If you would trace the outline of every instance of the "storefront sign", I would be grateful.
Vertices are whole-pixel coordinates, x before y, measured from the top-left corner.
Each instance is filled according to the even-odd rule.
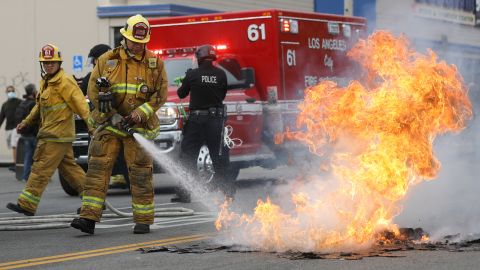
[[[476,11],[475,0],[415,0],[416,3],[413,8],[413,12],[418,16],[426,18],[442,20],[451,22],[456,23],[470,25],[476,25]]]

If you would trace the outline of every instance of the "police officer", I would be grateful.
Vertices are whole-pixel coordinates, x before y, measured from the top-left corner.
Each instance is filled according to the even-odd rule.
[[[128,18],[125,27],[119,30],[124,38],[120,46],[100,56],[97,64],[92,72],[88,86],[88,95],[94,107],[92,116],[98,126],[90,142],[87,179],[82,200],[82,205],[79,218],[73,220],[71,226],[86,233],[93,234],[96,222],[100,220],[110,177],[116,157],[123,145],[125,160],[128,168],[131,187],[133,216],[135,224],[133,233],[142,234],[150,232],[149,226],[154,220],[154,196],[152,180],[152,171],[153,163],[152,159],[133,137],[131,131],[142,134],[146,139],[153,139],[157,136],[160,129],[159,119],[155,113],[165,102],[167,97],[167,79],[163,62],[152,52],[146,49],[146,44],[150,39],[150,26],[147,20],[141,15],[136,15]]]
[[[215,67],[212,63],[216,58],[216,52],[212,45],[202,45],[197,49],[195,53],[198,63],[198,68],[187,71],[181,86],[177,91],[179,97],[184,98],[190,95],[189,114],[188,122],[184,128],[183,133],[184,136],[181,145],[181,157],[185,166],[190,173],[194,173],[197,171],[196,162],[200,149],[206,142],[215,172],[213,183],[214,187],[219,187],[228,197],[233,195],[230,189],[226,189],[228,184],[225,175],[229,160],[228,153],[223,146],[223,138],[224,122],[226,114],[223,102],[227,92],[227,80],[225,72],[219,68]],[[185,188],[177,188],[177,197],[171,200],[175,202],[190,202],[190,194]]]
[[[55,45],[48,44],[41,48],[39,60],[42,71],[42,79],[40,83],[40,92],[37,96],[37,101],[30,113],[17,127],[17,131],[21,133],[29,126],[39,124],[38,141],[33,158],[34,161],[26,184],[16,203],[8,203],[6,208],[30,216],[35,214],[43,192],[56,169],[64,176],[71,186],[81,195],[85,181],[85,173],[81,167],[75,163],[73,152],[72,143],[75,139],[74,113],[80,116],[86,123],[90,133],[93,129],[93,121],[90,117],[87,102],[72,75],[66,75],[61,67],[62,59],[60,51]]]
[[[94,68],[98,62],[98,58],[103,54],[112,49],[111,48],[110,46],[105,44],[98,44],[91,48],[89,52],[88,57],[92,64]],[[81,79],[80,87],[85,96],[87,94],[88,84],[91,75],[90,71],[83,79]]]

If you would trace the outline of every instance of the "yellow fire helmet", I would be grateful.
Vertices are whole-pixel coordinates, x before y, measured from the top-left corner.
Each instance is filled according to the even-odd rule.
[[[51,44],[47,44],[41,48],[41,50],[39,54],[39,62],[49,62],[58,61],[62,62],[61,52],[59,50],[55,45]]]
[[[142,15],[138,14],[130,17],[127,21],[125,27],[120,29],[120,32],[123,36],[131,41],[139,43],[145,43],[149,42],[150,38],[150,26],[148,21]]]

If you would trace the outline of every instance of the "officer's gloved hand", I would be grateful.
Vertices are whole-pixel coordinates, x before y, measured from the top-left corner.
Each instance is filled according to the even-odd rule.
[[[113,94],[109,91],[107,92],[99,92],[98,100],[99,106],[99,111],[103,113],[109,113],[113,108]]]
[[[132,111],[130,115],[126,116],[125,119],[127,125],[132,126],[134,125],[142,122],[142,118],[141,117],[136,111]]]
[[[176,86],[181,86],[185,77],[186,76],[179,76],[174,78],[174,82]]]

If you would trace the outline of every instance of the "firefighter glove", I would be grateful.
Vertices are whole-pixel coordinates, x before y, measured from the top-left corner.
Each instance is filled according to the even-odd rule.
[[[93,127],[88,127],[88,133],[92,138],[94,136],[96,129]]]
[[[142,120],[141,116],[135,111],[132,111],[131,114],[126,117],[125,116],[125,120],[127,124],[127,125],[132,126],[141,122]]]
[[[98,87],[102,89],[103,88],[110,88],[111,85],[109,81],[106,77],[99,77],[96,81],[97,88]]]
[[[99,92],[98,101],[99,107],[99,111],[102,113],[109,113],[113,108],[113,94],[109,91],[107,92]]]

